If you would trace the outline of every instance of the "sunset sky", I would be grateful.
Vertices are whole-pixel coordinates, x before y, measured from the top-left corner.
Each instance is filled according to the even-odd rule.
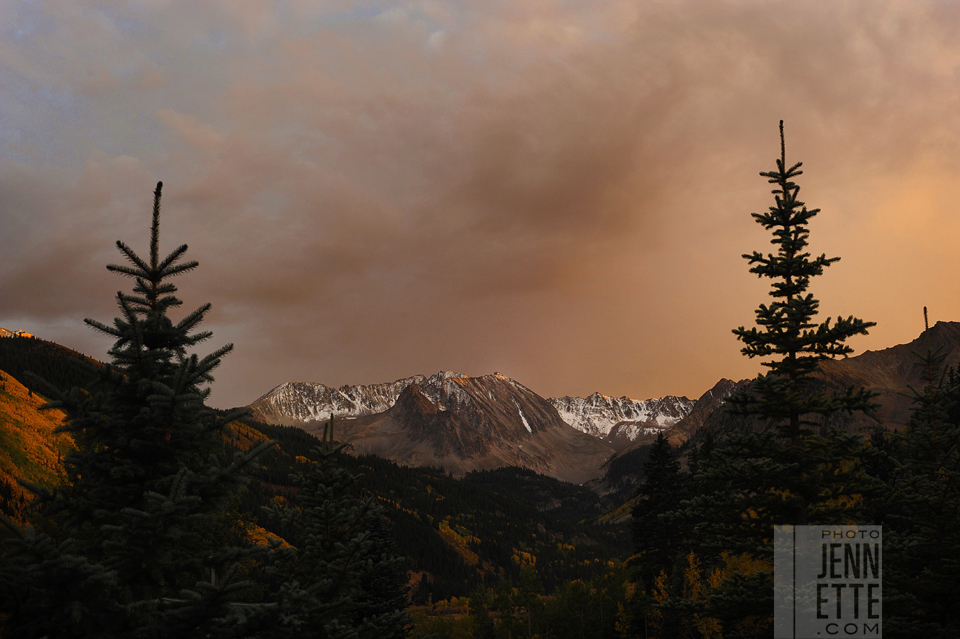
[[[854,315],[879,325],[850,343],[857,353],[910,341],[922,331],[924,304],[934,320],[960,320],[960,5],[952,1],[684,1],[244,2],[48,2],[0,2],[0,327],[23,329],[105,360],[110,341],[83,325],[84,316],[108,322],[116,315],[115,293],[131,284],[103,268],[118,261],[117,238],[146,254],[152,190],[164,181],[161,249],[187,243],[200,268],[176,280],[187,311],[212,301],[202,355],[230,341],[236,346],[217,371],[213,406],[245,405],[284,381],[369,384],[448,369],[476,376],[500,370],[545,397],[599,393],[643,399],[671,394],[697,398],[721,378],[755,376],[760,365],[741,356],[732,328],[753,323],[755,307],[767,300],[768,283],[750,274],[741,253],[769,250],[769,236],[749,216],[773,203],[769,185],[757,173],[776,168],[779,119],[785,120],[787,160],[804,162],[800,199],[823,211],[811,224],[811,251],[841,257],[810,289],[822,301],[821,318]]]

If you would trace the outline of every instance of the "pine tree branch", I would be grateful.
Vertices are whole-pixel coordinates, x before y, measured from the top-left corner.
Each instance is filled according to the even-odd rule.
[[[158,265],[157,270],[158,275],[162,278],[168,276],[168,273],[164,271],[175,261],[181,257],[188,249],[188,244],[182,244],[173,251]]]
[[[139,257],[135,251],[123,242],[118,240],[116,243],[118,250],[138,269],[130,269],[130,267],[119,265],[108,265],[106,269],[116,272],[125,273],[128,271],[135,271],[140,276],[150,278],[151,268],[143,259]]]
[[[164,273],[164,277],[171,277],[185,273],[193,270],[199,266],[199,262],[195,261],[193,261],[168,267]]]
[[[192,312],[184,318],[175,326],[175,330],[187,333],[193,329],[197,325],[202,322],[206,314],[212,306],[209,302]]]

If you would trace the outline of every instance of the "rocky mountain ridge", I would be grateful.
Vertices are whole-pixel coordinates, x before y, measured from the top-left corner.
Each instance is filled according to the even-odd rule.
[[[248,406],[260,420],[269,423],[289,425],[301,425],[313,422],[324,422],[332,418],[348,419],[381,413],[390,409],[408,386],[415,385],[441,410],[449,410],[448,405],[457,397],[466,402],[463,395],[456,390],[460,386],[448,380],[472,379],[465,375],[450,371],[441,371],[431,376],[417,375],[386,383],[362,385],[345,385],[338,388],[329,387],[320,383],[290,382],[279,385]],[[616,398],[595,393],[585,398],[567,396],[547,399],[555,408],[563,421],[580,431],[619,445],[625,445],[636,440],[640,434],[652,434],[671,427],[686,416],[696,403],[685,397],[665,397],[656,399],[636,400],[625,397]],[[498,371],[491,376],[511,383],[517,383]]]
[[[309,422],[328,421],[330,417],[349,418],[384,412],[394,404],[402,391],[412,384],[419,384],[429,379],[421,374],[388,383],[361,385],[345,385],[338,388],[328,387],[319,383],[297,382],[287,382],[279,385],[253,402],[249,407],[259,419],[268,423],[295,425]]]
[[[658,433],[666,429],[671,442],[677,446],[700,432],[714,431],[718,435],[733,429],[763,427],[747,418],[733,416],[718,410],[731,393],[748,388],[752,380],[721,380],[694,402],[682,396],[640,401],[594,394],[586,398],[542,398],[501,373],[472,378],[458,373],[441,372],[429,377],[419,375],[386,384],[329,388],[319,384],[283,384],[250,405],[256,417],[266,422],[314,428],[333,415],[341,418],[341,430],[356,450],[381,455],[410,465],[440,465],[454,473],[516,465],[573,482],[602,471],[595,463],[605,454],[612,459],[653,441]],[[898,430],[907,424],[911,408],[908,389],[922,387],[919,355],[929,351],[942,353],[946,367],[960,364],[960,322],[939,322],[910,343],[822,363],[810,391],[841,391],[853,384],[878,392],[879,409],[872,414],[837,415],[830,424],[863,433],[880,423]],[[570,461],[588,450],[587,460]],[[583,436],[571,439],[570,431]]]
[[[696,402],[685,397],[669,396],[657,399],[635,400],[627,397],[613,398],[597,392],[585,398],[573,397],[549,398],[549,402],[553,404],[564,421],[581,431],[609,441],[618,447],[636,441],[639,435],[656,435],[659,431],[669,429],[689,414]]]
[[[614,452],[614,446],[575,429],[563,421],[552,404],[518,382],[500,374],[475,377],[450,373],[441,373],[406,386],[388,410],[378,413],[341,418],[335,421],[335,437],[357,453],[377,455],[405,465],[440,467],[457,477],[471,471],[517,466],[574,483],[582,483],[597,476],[601,466]],[[309,432],[321,432],[323,421],[297,424]]]
[[[861,412],[836,414],[829,420],[828,425],[866,434],[879,426],[898,431],[908,424],[913,407],[912,392],[923,388],[923,356],[928,352],[941,356],[943,370],[960,365],[960,322],[939,321],[910,342],[875,351],[867,351],[850,357],[824,360],[814,374],[810,392],[842,392],[851,387],[862,387],[875,393],[876,410],[869,414]],[[722,380],[701,399],[691,413],[672,428],[669,435],[670,441],[676,445],[690,438],[700,429],[720,435],[732,429],[763,427],[756,419],[733,416],[717,409],[728,394],[749,388],[752,379],[738,381]]]

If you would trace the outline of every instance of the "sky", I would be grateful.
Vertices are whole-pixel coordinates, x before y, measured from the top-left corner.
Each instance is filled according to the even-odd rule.
[[[911,341],[922,331],[925,304],[933,320],[960,320],[960,202],[960,3],[949,1],[603,1],[483,0],[370,3],[347,1],[5,1],[0,4],[0,326],[27,331],[104,360],[111,341],[83,324],[86,317],[109,323],[117,314],[115,295],[132,284],[104,267],[121,261],[116,239],[148,254],[152,191],[162,179],[161,252],[186,243],[199,268],[175,280],[184,303],[175,319],[210,301],[205,328],[214,332],[197,353],[235,344],[216,372],[211,403],[221,408],[248,404],[282,382],[376,383],[448,369],[474,376],[500,371],[545,397],[597,393],[641,399],[679,394],[696,399],[720,379],[753,377],[761,365],[742,356],[732,328],[753,325],[756,306],[768,301],[769,282],[750,274],[742,254],[771,250],[770,237],[750,216],[774,203],[765,177],[779,156],[778,121],[785,120],[787,162],[803,161],[800,199],[822,212],[810,224],[810,251],[843,258],[810,284],[821,305],[819,319],[853,315],[878,325],[848,343],[859,353]]]

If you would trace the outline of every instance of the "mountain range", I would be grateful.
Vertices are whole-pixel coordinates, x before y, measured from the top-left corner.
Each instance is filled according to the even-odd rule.
[[[548,398],[549,402],[556,408],[562,420],[581,431],[611,442],[618,448],[636,441],[642,435],[654,435],[663,430],[667,430],[686,417],[697,403],[685,397],[669,396],[657,399],[637,400],[626,397],[617,398],[603,395],[597,392],[585,398],[575,397]]]
[[[388,383],[331,388],[320,384],[295,382],[282,384],[249,405],[253,416],[262,423],[297,426],[313,433],[332,416],[338,417],[337,436],[356,452],[375,454],[407,465],[441,467],[454,475],[514,465],[579,484],[607,473],[610,460],[651,443],[661,431],[677,446],[704,431],[720,432],[744,425],[719,409],[729,394],[748,387],[751,381],[722,379],[695,401],[673,396],[642,401],[596,393],[588,397],[543,398],[522,384],[499,373],[475,377],[444,371],[431,376],[417,375]],[[898,430],[907,424],[912,406],[909,394],[922,386],[921,354],[936,353],[947,367],[960,364],[960,322],[938,322],[909,343],[841,359],[822,361],[812,390],[843,390],[850,386],[862,386],[877,393],[878,409],[871,414],[840,415],[832,421],[837,426],[864,432],[881,425]],[[64,364],[66,356],[94,361],[44,340],[6,338],[0,353],[0,369],[21,379],[23,370],[30,369],[65,388],[86,383],[91,374]]]
[[[514,467],[468,474],[458,480],[434,469],[398,465],[374,456],[338,455],[339,464],[355,476],[361,494],[374,495],[391,521],[398,554],[408,558],[414,601],[419,603],[467,594],[486,581],[496,579],[519,580],[518,552],[535,559],[538,574],[545,587],[551,590],[572,579],[588,580],[611,561],[622,561],[629,555],[629,534],[625,525],[595,525],[592,520],[609,509],[595,491]],[[64,418],[62,411],[43,409],[45,386],[25,371],[39,371],[56,388],[89,385],[86,372],[71,365],[85,356],[41,339],[0,339],[0,513],[21,524],[32,522],[37,513],[29,504],[33,496],[15,481],[20,478],[51,490],[65,482],[62,460],[76,449],[70,435],[54,432]],[[264,507],[290,500],[298,489],[292,476],[306,471],[316,457],[316,439],[303,429],[234,420],[224,426],[222,460],[230,460],[235,453],[271,439],[277,445],[259,457],[249,482],[236,493],[234,504],[249,523],[248,542],[260,545],[289,533],[279,521],[264,513]]]
[[[359,453],[373,454],[413,466],[438,466],[455,475],[507,466],[518,466],[577,484],[600,476],[609,459],[652,442],[659,432],[665,432],[673,444],[680,445],[700,430],[724,431],[735,420],[719,409],[730,394],[749,387],[750,381],[722,379],[695,401],[674,396],[645,400],[611,397],[596,393],[588,397],[543,398],[521,384],[499,373],[475,377],[444,371],[429,377],[418,375],[388,383],[330,388],[322,384],[298,382],[281,384],[249,405],[254,417],[265,423],[297,426],[316,433],[331,416],[338,418],[337,436]],[[872,413],[836,417],[835,425],[862,431],[880,425],[898,430],[907,424],[911,407],[910,388],[918,388],[922,382],[919,356],[928,351],[940,353],[949,367],[960,363],[960,322],[939,322],[910,343],[851,357],[821,362],[812,390],[842,390],[852,385],[877,392],[878,409]]]
[[[319,383],[289,382],[279,385],[253,402],[249,407],[260,420],[271,424],[300,425],[312,422],[326,422],[330,417],[353,418],[384,412],[395,403],[404,389],[417,384],[435,404],[443,392],[439,383],[446,379],[467,379],[466,375],[448,371],[441,371],[433,376],[416,375],[391,382],[365,385],[345,385],[335,389]],[[636,400],[626,397],[610,397],[597,392],[585,398],[573,397],[547,398],[564,422],[583,432],[611,442],[618,446],[635,441],[640,434],[652,434],[671,427],[686,416],[696,403],[685,397],[670,396],[656,399]],[[490,377],[516,383],[501,373],[496,372]]]
[[[255,418],[268,423],[299,426],[310,432],[318,432],[331,416],[336,417],[335,436],[360,454],[373,454],[409,465],[440,467],[457,476],[473,471],[516,466],[579,484],[595,477],[603,463],[617,450],[612,444],[572,427],[562,419],[554,405],[515,380],[498,373],[476,377],[445,371],[426,377],[419,375],[390,383],[332,389],[320,384],[283,384],[249,406]]]

